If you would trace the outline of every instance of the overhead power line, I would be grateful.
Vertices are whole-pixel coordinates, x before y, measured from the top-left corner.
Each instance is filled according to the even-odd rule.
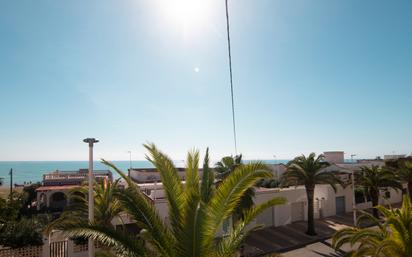
[[[234,95],[233,80],[232,65],[231,50],[230,29],[229,17],[228,4],[228,0],[225,0],[226,14],[227,35],[228,51],[229,66],[230,78],[230,84],[231,100],[232,114],[233,132],[234,140],[235,154],[237,154],[237,142],[236,127],[235,112]]]

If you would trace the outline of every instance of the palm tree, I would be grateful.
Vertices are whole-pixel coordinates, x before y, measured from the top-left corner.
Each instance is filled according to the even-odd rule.
[[[218,180],[219,179],[223,179],[225,178],[239,166],[242,165],[242,154],[234,156],[227,156],[222,158],[221,161],[217,162],[214,169],[216,171]]]
[[[245,191],[261,178],[269,178],[271,174],[262,163],[253,163],[240,166],[223,181],[218,188],[214,188],[212,172],[208,164],[208,152],[206,155],[203,167],[203,175],[201,181],[198,173],[199,151],[193,151],[188,154],[186,165],[185,184],[181,181],[171,159],[156,148],[154,144],[144,145],[149,152],[148,160],[152,162],[160,174],[168,205],[168,210],[170,225],[166,225],[159,215],[154,205],[124,173],[111,163],[103,160],[105,164],[117,171],[128,184],[127,188],[116,196],[125,212],[131,216],[141,230],[137,236],[97,224],[72,224],[72,226],[66,226],[66,232],[70,235],[89,237],[111,247],[117,256],[166,256],[170,257],[201,256],[233,256],[250,231],[246,229],[247,224],[265,209],[276,204],[283,204],[286,200],[278,198],[271,200],[247,210],[244,214],[244,219],[236,224],[231,234],[226,237],[217,239],[216,236],[224,220],[231,216]]]
[[[360,171],[355,173],[355,183],[359,186],[363,187],[368,195],[371,199],[373,207],[377,206],[379,203],[380,194],[380,190],[386,188],[402,189],[402,186],[394,172],[386,168],[375,166],[369,167],[365,166],[360,168]],[[373,208],[373,214],[375,218],[379,217],[378,209]]]
[[[236,157],[230,156],[222,157],[221,161],[217,162],[214,169],[216,171],[218,180],[218,184],[232,173],[237,168],[243,164],[242,159],[242,154],[234,156]],[[253,199],[255,195],[255,191],[253,186],[248,188],[245,193],[242,197],[234,213],[233,218],[233,224],[238,220],[243,218],[242,215],[244,211],[252,207],[254,203]]]
[[[120,201],[114,196],[121,190],[119,187],[119,179],[113,182],[109,181],[102,183],[96,183],[94,186],[94,198],[95,206],[94,204],[95,223],[104,226],[112,226],[112,220],[115,218],[121,219],[119,215],[122,211]],[[70,204],[60,217],[49,224],[46,231],[49,232],[53,229],[64,229],[66,225],[81,221],[87,223],[88,219],[88,198],[87,200],[88,190],[87,185],[73,189],[70,193],[69,197],[70,201]]]
[[[332,246],[337,250],[341,248],[344,244],[348,244],[352,247],[357,249],[348,252],[347,256],[357,257],[366,256],[393,257],[391,256],[404,257],[412,256],[412,207],[408,196],[404,194],[402,206],[400,209],[389,208],[389,210],[383,206],[379,206],[375,207],[383,214],[383,223],[378,219],[366,212],[361,212],[363,213],[358,219],[358,225],[362,220],[366,220],[372,223],[376,227],[366,228],[353,227],[345,228],[335,233],[332,242]]]
[[[316,235],[314,220],[314,193],[316,184],[330,184],[336,192],[336,184],[343,184],[335,172],[327,171],[324,169],[330,165],[324,161],[324,156],[320,155],[316,157],[316,153],[311,153],[307,158],[304,154],[295,158],[287,164],[287,169],[281,179],[283,185],[303,185],[305,186],[308,204],[308,212],[307,235]]]
[[[412,162],[408,161],[402,164],[402,166],[397,169],[397,174],[400,180],[400,181],[408,183],[407,184],[408,191],[409,197],[409,198],[412,202]]]

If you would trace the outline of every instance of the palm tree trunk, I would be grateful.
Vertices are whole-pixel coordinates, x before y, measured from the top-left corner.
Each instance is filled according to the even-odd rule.
[[[307,226],[307,230],[306,234],[314,236],[315,235],[316,235],[315,229],[314,218],[314,186],[309,186],[311,187],[306,187],[307,198],[308,204],[308,215]]]
[[[408,193],[409,197],[412,204],[412,181],[410,181],[407,183]]]
[[[371,199],[373,207],[373,215],[375,218],[379,218],[379,214],[378,209],[374,208],[379,204],[379,191],[374,191],[369,195],[371,195]]]

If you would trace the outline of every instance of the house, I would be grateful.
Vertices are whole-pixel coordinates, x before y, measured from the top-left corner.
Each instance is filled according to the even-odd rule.
[[[44,174],[42,184],[39,188],[36,189],[37,201],[37,209],[48,208],[53,211],[62,211],[68,203],[68,193],[73,189],[80,186],[87,181],[88,177],[88,169],[80,169],[77,171],[60,171],[58,170]],[[112,181],[113,177],[111,171],[107,170],[97,170],[93,172],[96,181],[101,182],[105,180]]]
[[[132,180],[133,181],[139,184],[142,183],[150,183],[159,182],[161,181],[160,174],[157,170],[156,168],[130,168],[132,169],[128,169],[128,175]],[[185,180],[185,169],[183,168],[177,168],[177,171],[179,176],[181,180]],[[202,169],[199,169],[199,174],[201,177],[202,171]]]

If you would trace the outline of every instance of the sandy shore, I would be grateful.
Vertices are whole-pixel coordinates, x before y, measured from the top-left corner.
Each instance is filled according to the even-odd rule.
[[[0,197],[3,198],[7,198],[9,194],[10,190],[10,187],[8,186],[0,186]],[[13,188],[14,192],[15,191],[21,192],[22,191],[22,187],[17,187],[19,188]]]

